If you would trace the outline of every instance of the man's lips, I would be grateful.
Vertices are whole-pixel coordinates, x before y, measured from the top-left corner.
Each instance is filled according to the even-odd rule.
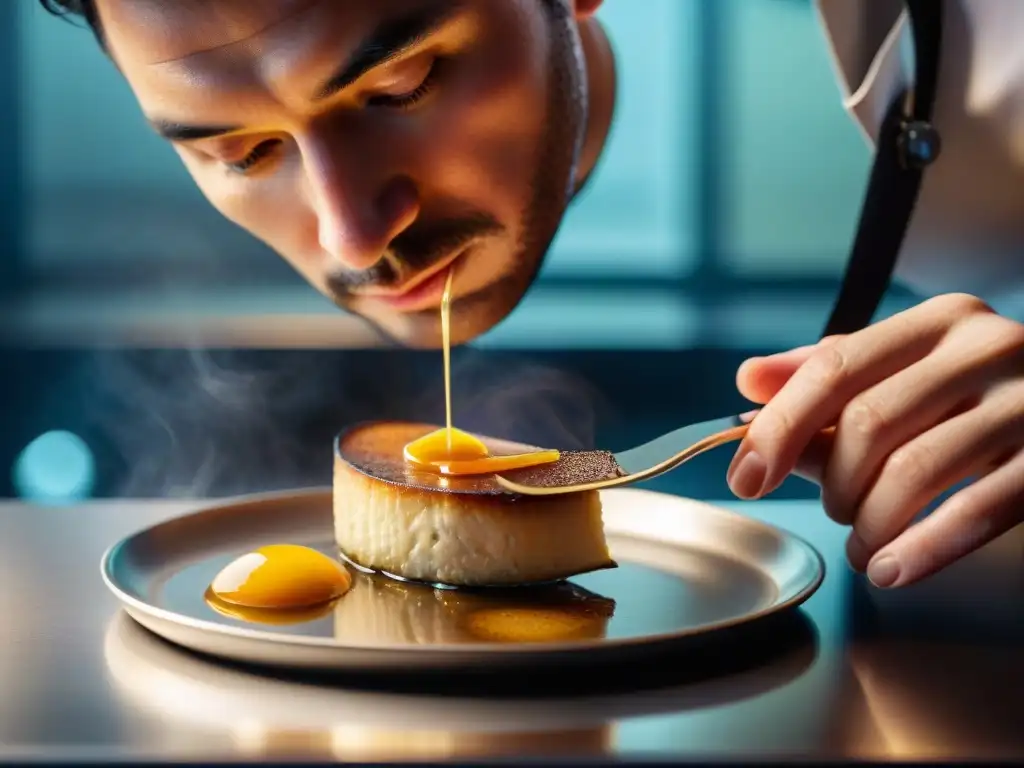
[[[399,311],[416,311],[438,306],[443,293],[449,267],[455,263],[465,251],[461,251],[417,275],[398,288],[367,288],[354,290],[353,295],[379,302]]]

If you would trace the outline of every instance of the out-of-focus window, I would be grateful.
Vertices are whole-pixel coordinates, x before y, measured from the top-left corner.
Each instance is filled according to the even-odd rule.
[[[721,265],[737,274],[779,278],[838,274],[844,264],[856,224],[870,161],[870,149],[843,109],[823,33],[811,3],[794,0],[717,0],[724,28],[726,70],[720,73],[722,108],[721,167],[723,176]]]
[[[599,11],[617,54],[619,76],[616,119],[604,156],[580,199],[576,201],[556,243],[546,273],[551,275],[626,276],[633,278],[679,278],[692,271],[700,257],[695,181],[700,171],[696,134],[700,117],[699,88],[701,53],[699,17],[703,0],[646,0],[642,3],[610,0]]]

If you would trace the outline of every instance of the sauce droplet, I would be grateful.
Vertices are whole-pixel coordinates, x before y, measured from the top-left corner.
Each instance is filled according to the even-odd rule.
[[[406,444],[403,453],[406,461],[420,468],[443,475],[467,475],[490,474],[536,466],[557,461],[560,456],[558,451],[550,450],[505,456],[491,456],[485,444],[474,436],[453,427],[451,391],[450,340],[450,311],[453,280],[455,271],[453,266],[448,272],[441,303],[441,319],[446,416],[446,426]]]
[[[331,602],[349,590],[352,584],[351,574],[338,562],[311,548],[286,544],[265,546],[239,557],[223,569],[212,581],[208,591],[218,600],[230,605],[259,609],[294,609],[318,606]]]

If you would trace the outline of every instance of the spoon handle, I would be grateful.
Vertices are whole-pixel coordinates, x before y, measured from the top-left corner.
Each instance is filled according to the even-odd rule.
[[[725,444],[742,440],[748,432],[752,418],[744,416],[731,416],[683,427],[661,436],[643,445],[615,454],[614,458],[622,471],[620,476],[571,485],[558,486],[546,485],[526,485],[515,482],[498,474],[495,478],[496,482],[508,491],[534,496],[555,495],[574,492],[603,489],[629,485],[658,476],[673,470],[694,457]],[[834,432],[834,426],[821,431],[824,436]]]
[[[664,447],[663,440],[670,440],[682,433],[704,425],[691,425],[645,445],[616,456],[623,468],[622,459],[640,467],[634,471],[627,470],[627,474],[637,480],[651,478],[672,470],[689,460],[701,454],[728,443],[740,441],[745,437],[750,427],[750,422],[739,417],[733,417],[733,423],[726,425],[721,429],[699,437],[690,444],[681,446],[675,453],[656,461],[655,452],[659,447]],[[822,429],[819,434],[823,436],[831,436],[835,431],[835,426]],[[704,424],[709,425],[714,422],[709,422]]]
[[[674,430],[639,446],[615,454],[615,458],[621,469],[628,475],[641,475],[651,477],[674,468],[692,457],[723,444],[742,439],[749,427],[749,420],[739,416],[730,416],[688,425]]]

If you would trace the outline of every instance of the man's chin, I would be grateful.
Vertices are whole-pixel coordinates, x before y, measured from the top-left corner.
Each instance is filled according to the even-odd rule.
[[[361,318],[386,338],[399,345],[413,349],[442,349],[443,341],[439,308],[409,312],[355,306],[349,301],[343,301],[332,297],[335,303],[344,310]],[[452,347],[467,344],[485,335],[501,323],[514,311],[525,296],[526,289],[511,296],[507,289],[503,290],[487,289],[459,299],[452,303],[451,340]]]
[[[396,344],[409,349],[440,350],[444,344],[440,323],[435,313],[417,313],[398,316],[376,317],[362,315],[363,319],[383,335]],[[489,332],[501,319],[491,323],[465,322],[452,325],[450,342],[453,347],[469,343]]]

